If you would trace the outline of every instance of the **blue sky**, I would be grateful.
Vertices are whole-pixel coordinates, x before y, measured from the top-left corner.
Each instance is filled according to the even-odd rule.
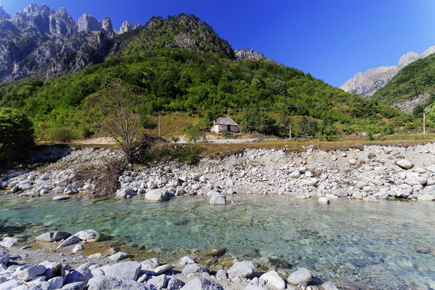
[[[272,0],[268,1],[246,0],[183,0],[162,0],[156,1],[120,0],[46,0],[42,1],[10,0],[0,0],[0,4],[11,16],[31,3],[46,4],[56,10],[60,7],[65,7],[75,21],[85,12],[101,20],[106,16],[111,17],[114,29],[119,29],[123,21],[128,20],[134,24],[147,22],[152,16],[161,16],[176,15],[180,13],[193,14],[209,24],[223,38],[229,41],[233,48],[251,48],[260,52],[282,64],[302,70],[334,86],[339,86],[358,72],[381,66],[396,65],[403,54],[412,51],[420,54],[429,47],[435,45],[435,0]]]

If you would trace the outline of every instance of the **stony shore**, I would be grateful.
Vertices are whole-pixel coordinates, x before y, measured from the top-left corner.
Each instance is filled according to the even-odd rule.
[[[154,201],[165,201],[173,196],[198,195],[209,196],[208,202],[220,207],[229,202],[226,197],[239,193],[291,195],[296,198],[315,198],[326,204],[333,198],[352,198],[375,203],[380,199],[394,199],[398,198],[424,202],[435,200],[435,145],[430,143],[405,147],[377,146],[367,146],[349,149],[345,151],[322,151],[307,147],[305,151],[251,149],[219,159],[202,158],[197,166],[168,162],[145,167],[131,166],[119,177],[120,187],[116,193],[117,198],[143,198]],[[99,233],[89,230],[69,236],[59,236],[47,233],[50,240],[42,241],[41,248],[36,250],[18,245],[13,237],[2,237],[0,259],[5,256],[0,271],[0,289],[82,289],[180,289],[256,289],[359,289],[351,284],[347,288],[337,287],[326,281],[310,282],[313,278],[307,269],[299,269],[296,274],[259,270],[253,261],[234,261],[224,270],[215,271],[197,263],[193,259],[186,257],[167,265],[160,266],[156,259],[144,261],[131,261],[120,253],[109,252],[105,249],[93,256],[80,255],[82,245],[98,240]],[[88,196],[95,194],[94,183],[88,180],[76,180],[77,170],[90,167],[102,168],[109,162],[120,156],[120,151],[88,148],[77,150],[66,148],[55,153],[46,152],[46,156],[60,154],[64,156],[55,163],[36,170],[10,171],[2,176],[2,186],[6,193],[22,197],[33,197],[48,196],[58,200]],[[49,269],[57,271],[55,276],[51,276]],[[301,280],[293,280],[294,276],[302,276]]]

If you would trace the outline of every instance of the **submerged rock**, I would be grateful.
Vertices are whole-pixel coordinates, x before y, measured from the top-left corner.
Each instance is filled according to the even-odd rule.
[[[294,285],[297,285],[303,283],[309,283],[312,279],[312,275],[310,271],[308,269],[304,268],[300,268],[300,269],[290,274],[288,278],[287,279],[288,282]]]

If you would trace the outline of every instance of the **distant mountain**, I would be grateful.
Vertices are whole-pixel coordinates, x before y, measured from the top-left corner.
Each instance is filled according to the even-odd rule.
[[[435,46],[432,46],[427,50],[420,55],[414,52],[410,52],[406,54],[401,57],[397,66],[384,66],[376,68],[370,69],[364,73],[360,72],[355,75],[354,78],[350,79],[343,84],[340,88],[347,92],[354,93],[367,98],[371,97],[375,92],[387,84],[402,68],[415,61],[419,59],[424,58],[435,52]]]
[[[64,8],[60,8],[56,11],[46,5],[39,6],[35,2],[26,8],[18,12],[12,17],[5,12],[2,6],[0,6],[0,81],[9,80],[15,80],[32,76],[44,79],[67,73],[74,73],[94,64],[101,63],[108,55],[115,42],[114,38],[121,33],[130,31],[142,25],[123,25],[118,32],[113,29],[110,18],[106,17],[102,22],[85,12],[76,23]]]

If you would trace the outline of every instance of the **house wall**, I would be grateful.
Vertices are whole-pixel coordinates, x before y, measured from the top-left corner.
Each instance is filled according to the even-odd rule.
[[[227,132],[227,125],[214,125],[213,127],[212,125],[211,131],[216,133]],[[240,132],[239,131],[239,126],[230,126],[230,131],[234,133]]]

